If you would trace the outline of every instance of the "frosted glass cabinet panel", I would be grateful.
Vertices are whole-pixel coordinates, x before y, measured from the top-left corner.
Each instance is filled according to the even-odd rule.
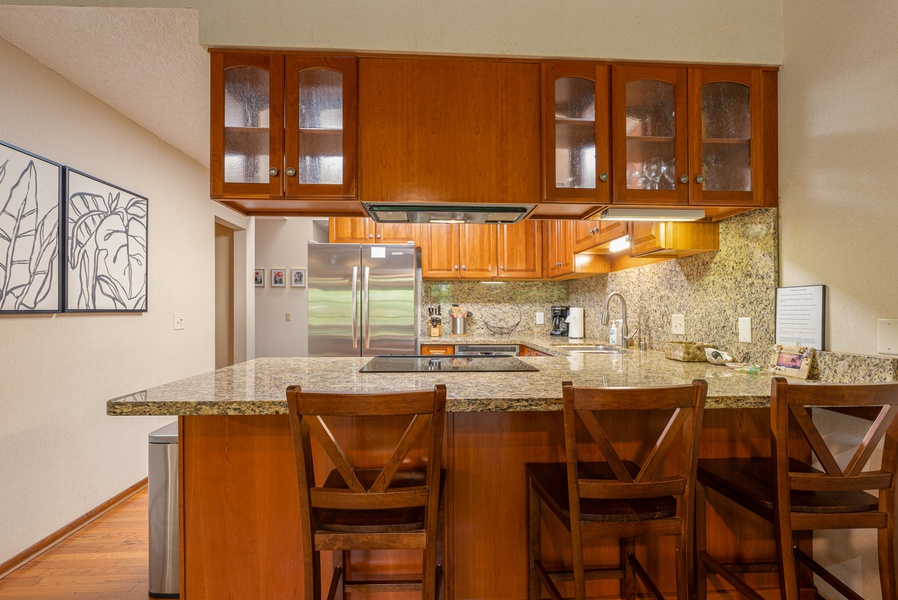
[[[212,53],[212,100],[211,104],[212,124],[210,135],[212,152],[210,159],[211,183],[210,190],[213,197],[231,196],[238,197],[268,197],[281,194],[281,164],[283,153],[283,98],[282,83],[283,57],[269,54],[225,53]]]
[[[729,82],[714,82],[702,85],[702,173],[704,177],[703,189],[709,191],[751,191],[751,153],[750,149],[751,133],[750,86]]]
[[[651,67],[626,65],[614,67],[612,128],[614,148],[615,203],[641,204],[686,204],[688,199],[686,107],[687,87],[687,69],[678,67]]]
[[[338,198],[354,198],[356,186],[357,64],[355,57],[335,57],[287,55],[286,60],[286,167],[286,182],[287,196]]]
[[[583,202],[607,202],[610,195],[610,154],[608,124],[608,66],[591,63],[561,63],[549,62],[542,65],[544,105],[547,109],[544,118],[544,156],[546,177],[544,199],[548,201]]]

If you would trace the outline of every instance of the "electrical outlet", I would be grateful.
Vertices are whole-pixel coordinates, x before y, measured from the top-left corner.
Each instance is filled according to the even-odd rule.
[[[185,313],[173,313],[173,330],[185,330]]]
[[[738,320],[738,332],[739,342],[747,343],[751,343],[752,339],[751,330],[751,317],[740,317]]]
[[[680,314],[673,314],[672,317],[671,328],[671,332],[674,334],[685,335],[685,319],[684,315]]]
[[[285,312],[285,321],[288,322],[292,321],[292,313],[290,312]]]
[[[544,313],[542,312],[536,312],[536,325],[540,325],[544,324]]]

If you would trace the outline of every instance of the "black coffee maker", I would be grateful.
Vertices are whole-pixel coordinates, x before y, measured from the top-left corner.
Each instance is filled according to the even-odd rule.
[[[551,306],[550,310],[551,318],[551,327],[550,336],[568,336],[569,330],[569,325],[566,320],[569,314],[570,306]]]

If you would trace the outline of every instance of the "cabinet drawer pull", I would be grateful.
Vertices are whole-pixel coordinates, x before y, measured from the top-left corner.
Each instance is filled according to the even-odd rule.
[[[279,173],[279,171],[277,167],[271,167],[269,170],[269,174],[273,177],[278,175]]]

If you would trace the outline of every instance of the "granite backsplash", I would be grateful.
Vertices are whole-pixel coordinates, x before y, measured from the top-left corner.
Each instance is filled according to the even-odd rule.
[[[424,281],[422,331],[426,332],[427,306],[442,304],[444,332],[449,328],[448,308],[453,303],[472,311],[467,323],[468,333],[479,336],[490,334],[485,324],[506,326],[518,323],[515,333],[525,335],[547,334],[550,329],[549,307],[557,304],[584,307],[586,337],[608,340],[608,327],[599,324],[605,296],[612,291],[621,292],[627,301],[629,328],[639,327],[637,338],[646,341],[649,349],[662,350],[665,342],[686,340],[708,343],[732,354],[736,360],[764,364],[769,360],[775,332],[775,291],[777,284],[777,209],[755,209],[720,222],[720,250],[587,278],[562,282],[538,281],[508,282],[502,285],[472,281]],[[738,317],[750,317],[752,321],[752,343],[738,342]],[[675,336],[670,333],[671,314],[685,314],[685,336]],[[611,319],[620,318],[620,303],[615,298],[610,306]],[[535,312],[545,313],[544,325],[535,325]]]

